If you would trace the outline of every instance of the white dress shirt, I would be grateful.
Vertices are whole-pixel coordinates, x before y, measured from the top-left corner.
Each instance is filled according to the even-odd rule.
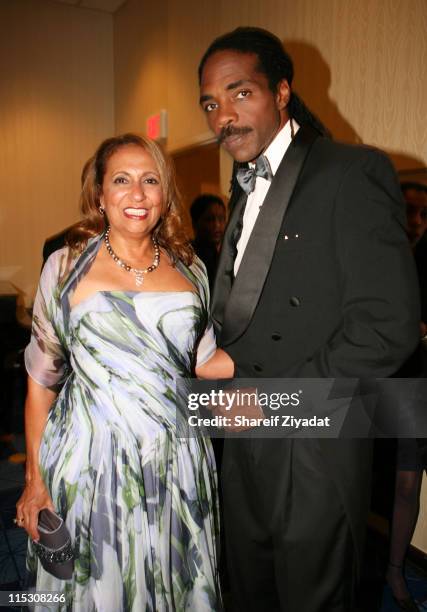
[[[249,194],[244,211],[242,233],[237,244],[237,253],[234,264],[234,276],[236,276],[245,250],[262,205],[270,187],[271,182],[261,177],[256,176],[255,190]],[[269,162],[273,176],[273,178],[292,140],[290,119],[282,129],[281,129],[264,153]],[[300,126],[292,119],[294,135],[296,134]],[[249,166],[254,167],[256,163],[250,163]]]

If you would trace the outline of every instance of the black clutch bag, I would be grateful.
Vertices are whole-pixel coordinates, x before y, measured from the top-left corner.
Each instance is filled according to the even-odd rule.
[[[38,521],[38,529],[40,538],[38,542],[33,541],[36,553],[44,569],[57,578],[64,580],[71,579],[74,567],[74,557],[70,535],[66,526],[62,518],[57,514],[47,509],[40,510]]]

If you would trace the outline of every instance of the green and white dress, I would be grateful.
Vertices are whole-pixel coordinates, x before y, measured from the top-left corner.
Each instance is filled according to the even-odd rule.
[[[202,438],[179,438],[176,434],[176,377],[190,377],[197,350],[199,363],[206,361],[215,351],[215,340],[208,319],[208,283],[203,265],[198,259],[188,268],[178,262],[177,267],[193,285],[194,291],[172,292],[100,291],[70,309],[70,297],[79,281],[89,269],[103,241],[101,235],[91,240],[81,256],[73,260],[67,247],[52,255],[44,267],[34,307],[32,338],[25,355],[28,373],[40,385],[61,390],[50,411],[40,450],[40,463],[44,479],[57,510],[66,520],[76,551],[75,571],[72,580],[60,581],[43,570],[29,543],[28,564],[36,590],[58,591],[67,594],[67,604],[59,609],[94,612],[191,610],[197,612],[219,610],[221,606],[217,566],[218,509],[216,473],[210,440]]]

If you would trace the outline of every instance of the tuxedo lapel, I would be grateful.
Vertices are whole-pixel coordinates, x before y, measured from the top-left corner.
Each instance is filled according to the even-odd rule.
[[[221,343],[225,346],[237,340],[247,328],[259,300],[272,260],[277,239],[287,208],[306,157],[319,134],[308,126],[301,127],[285,154],[274,178],[259,214],[248,243],[236,277],[233,284],[231,275],[226,289],[224,275],[225,266],[218,270],[218,281],[215,287],[217,291],[215,307],[217,311],[214,315],[221,319]],[[233,228],[238,219],[239,211],[243,205],[240,201],[233,212]],[[234,262],[228,260],[233,256],[228,253],[225,257],[227,264],[227,270],[231,269],[232,274]]]
[[[234,266],[235,248],[232,239],[235,229],[245,206],[247,198],[246,194],[242,191],[233,204],[228,224],[225,232],[217,269],[213,291],[211,311],[213,322],[218,337],[221,331],[225,307],[232,287],[234,274],[233,270]],[[233,196],[230,201],[230,206],[233,199]]]

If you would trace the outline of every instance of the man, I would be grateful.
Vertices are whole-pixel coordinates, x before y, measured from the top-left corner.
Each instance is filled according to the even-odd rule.
[[[202,260],[205,264],[211,289],[212,289],[217,267],[218,259],[226,222],[226,211],[224,203],[218,195],[204,193],[198,196],[191,204],[190,211],[195,238],[193,244],[196,253]]]
[[[277,37],[259,28],[240,28],[213,41],[199,64],[200,103],[213,133],[241,167],[237,177],[244,189],[235,189],[232,211],[223,244],[213,296],[213,317],[220,345],[234,359],[236,377],[383,377],[394,373],[418,342],[419,310],[415,273],[404,228],[404,209],[398,182],[387,157],[374,150],[337,144],[319,134],[319,124],[292,91],[293,65]],[[366,440],[255,439],[226,440],[223,473],[225,524],[228,541],[227,553],[234,604],[241,611],[348,612],[352,609],[356,569],[360,564],[369,492],[370,447]]]

